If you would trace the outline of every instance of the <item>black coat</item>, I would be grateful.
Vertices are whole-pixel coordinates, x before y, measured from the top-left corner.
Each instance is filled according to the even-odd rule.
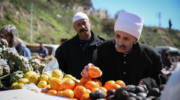
[[[160,72],[162,65],[161,58],[160,60],[160,55],[157,53],[151,48],[142,44],[138,43],[135,45],[133,45],[132,51],[127,54],[118,53],[115,49],[115,41],[113,40],[103,43],[101,46],[100,45],[97,52],[97,56],[95,64],[103,71],[102,80],[104,82],[108,80],[122,80],[126,82],[124,83],[131,84],[138,84],[140,80],[145,78],[150,77],[147,79],[155,79],[159,84],[159,80],[158,75]]]
[[[82,48],[81,45],[78,35],[77,35],[68,41],[66,42],[61,46],[57,49],[55,56],[59,64],[60,69],[62,69],[65,73],[70,74],[76,77],[76,78],[80,78],[81,76],[80,74],[85,65],[86,65],[91,62],[92,62],[93,54],[95,50],[96,50],[99,45],[103,43],[104,39],[101,39],[103,38],[97,36],[91,32],[92,34],[92,36],[87,45]]]

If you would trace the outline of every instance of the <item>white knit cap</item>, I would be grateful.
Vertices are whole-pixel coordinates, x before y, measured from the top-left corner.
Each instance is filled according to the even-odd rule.
[[[117,31],[121,31],[126,32],[135,37],[139,40],[143,27],[144,20],[140,17],[134,14],[126,12],[120,12],[118,16],[118,18],[115,23],[114,29],[115,33]]]
[[[78,20],[83,19],[89,19],[87,15],[85,13],[81,12],[77,12],[74,16],[72,21],[73,23]]]

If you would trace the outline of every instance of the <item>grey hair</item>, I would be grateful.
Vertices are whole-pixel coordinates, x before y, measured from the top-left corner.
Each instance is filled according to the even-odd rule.
[[[8,32],[8,36],[9,34],[12,38],[12,39],[9,44],[10,47],[14,46],[14,44],[16,40],[16,39],[18,36],[18,31],[15,26],[11,24],[6,24],[8,25],[4,25],[0,31],[0,35],[3,35],[3,33],[1,32],[6,31]]]

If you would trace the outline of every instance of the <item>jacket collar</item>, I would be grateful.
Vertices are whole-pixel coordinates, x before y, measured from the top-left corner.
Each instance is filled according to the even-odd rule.
[[[92,42],[88,45],[93,46],[99,46],[102,42],[102,40],[96,35],[91,31],[92,37]]]

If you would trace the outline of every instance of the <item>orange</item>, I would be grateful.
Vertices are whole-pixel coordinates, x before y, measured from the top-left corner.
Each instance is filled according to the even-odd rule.
[[[90,94],[91,92],[91,90],[87,89],[86,88],[87,91],[85,92]]]
[[[51,88],[55,90],[60,90],[61,88],[61,81],[58,79],[54,77],[53,76],[50,80],[50,84],[49,82]]]
[[[107,89],[103,87],[98,87],[100,88],[98,89],[103,91],[106,96],[107,94]]]
[[[87,93],[87,89],[83,86],[79,86],[81,85],[77,86],[74,88],[74,94],[76,98],[80,99],[83,94]]]
[[[115,83],[115,81],[113,80],[108,80],[110,81],[105,82],[104,86],[107,90],[112,89],[112,88]]]
[[[29,83],[29,80],[26,78],[21,78],[17,81],[20,83],[24,83],[25,84]]]
[[[66,78],[62,81],[61,88],[62,89],[73,89],[75,86],[75,82],[71,79]]]
[[[89,93],[86,93],[82,95],[80,99],[81,100],[90,100],[90,98]]]
[[[52,95],[57,95],[57,91],[52,89],[51,89],[49,90],[48,90],[47,94]]]
[[[24,77],[28,79],[34,74],[35,74],[37,73],[33,71],[29,71],[25,73]]]
[[[61,90],[57,92],[57,96],[63,96],[63,90]]]
[[[43,72],[42,75],[47,75],[49,79],[51,76],[48,72]]]
[[[57,95],[60,96],[66,97],[69,98],[73,98],[74,97],[74,93],[73,90],[69,89],[65,89],[67,90],[59,91],[58,91]]]
[[[48,81],[48,80],[50,77],[48,75],[44,74],[43,73],[40,77],[40,81]]]
[[[21,89],[24,85],[24,83],[14,82],[11,87],[14,89]]]
[[[63,77],[66,78],[68,78],[73,80],[78,83],[80,82],[80,80],[73,76],[69,74],[67,74]]]
[[[52,77],[55,77],[59,79],[62,79],[64,75],[62,71],[58,69],[54,69],[52,72]]]
[[[24,86],[24,83],[18,83],[17,88],[20,89]]]
[[[91,66],[90,68],[89,66],[88,72],[88,76],[91,78],[96,78],[101,77],[102,73],[102,72],[99,68],[95,66]]]
[[[69,89],[67,89],[63,91],[63,97],[72,98],[74,97],[74,93],[73,90]]]
[[[42,88],[41,93],[46,93],[51,89],[45,88],[47,89],[43,89]]]
[[[13,82],[11,86],[12,89],[16,89],[18,84],[18,82]]]
[[[36,72],[32,71],[28,71],[30,72],[25,73],[24,77],[28,79],[30,81],[27,83],[33,83],[37,84],[38,80],[39,80],[39,76]]]
[[[70,100],[79,100],[77,98],[73,98]]]
[[[88,81],[85,85],[86,88],[91,90],[91,92],[94,88],[98,88],[99,86],[99,84],[97,82],[93,81]]]
[[[116,83],[117,84],[121,86],[121,87],[125,87],[126,86],[125,82],[121,80],[117,80]]]
[[[98,88],[93,88],[92,92],[97,91],[95,90],[99,90],[99,86]]]
[[[75,87],[80,86],[82,86],[82,84],[78,83],[77,84],[76,82]]]
[[[29,78],[29,82],[32,83],[37,84],[39,79],[39,75],[36,73],[32,74]]]
[[[109,89],[115,89],[115,90],[121,87],[121,86],[117,84],[113,84],[111,88]]]
[[[84,85],[85,83],[91,80],[91,78],[87,78],[83,77],[80,79],[80,84]]]
[[[40,81],[37,86],[40,88],[47,88],[47,82],[45,81]]]
[[[97,80],[94,80],[95,82],[99,84],[100,88],[102,85],[101,81]]]

